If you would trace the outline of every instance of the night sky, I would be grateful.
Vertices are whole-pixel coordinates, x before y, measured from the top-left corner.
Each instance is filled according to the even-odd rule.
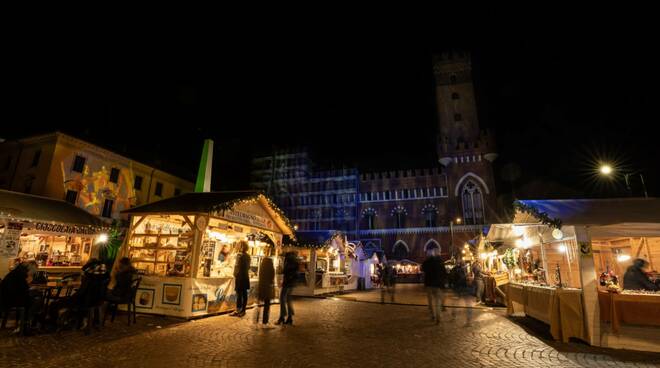
[[[528,198],[625,196],[621,181],[596,178],[594,169],[600,159],[614,163],[623,170],[643,170],[650,195],[660,195],[657,103],[660,83],[659,59],[650,44],[621,37],[553,36],[537,37],[524,32],[477,38],[450,39],[441,31],[442,37],[424,37],[424,41],[411,42],[404,37],[377,40],[371,36],[327,36],[310,42],[282,37],[257,43],[223,39],[212,42],[189,42],[184,36],[155,41],[149,37],[95,44],[63,43],[22,46],[14,58],[3,89],[7,116],[0,131],[1,138],[10,139],[42,132],[59,130],[194,179],[204,137],[216,140],[214,190],[247,187],[250,155],[278,146],[308,145],[323,167],[356,166],[363,170],[428,167],[436,162],[434,141],[436,124],[431,54],[452,48],[472,51],[481,126],[495,132],[500,155],[496,167],[499,193]],[[637,178],[633,178],[633,190],[641,196]]]

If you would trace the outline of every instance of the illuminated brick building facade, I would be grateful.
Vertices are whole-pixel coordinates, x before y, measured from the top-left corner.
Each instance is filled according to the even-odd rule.
[[[256,158],[253,162],[252,185],[270,193],[302,231],[331,230],[348,230],[349,239],[381,247],[389,258],[421,261],[430,247],[438,247],[445,258],[452,256],[451,243],[458,247],[479,233],[483,226],[494,219],[496,200],[492,163],[496,156],[493,138],[479,128],[477,108],[472,80],[470,55],[455,52],[438,55],[433,62],[439,123],[437,145],[435,149],[438,156],[437,167],[370,173],[358,173],[355,169],[320,173],[314,171],[312,162],[305,151],[277,152],[270,156]]]

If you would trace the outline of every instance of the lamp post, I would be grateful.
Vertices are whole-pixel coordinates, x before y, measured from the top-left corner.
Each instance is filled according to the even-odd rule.
[[[455,218],[457,219],[452,219],[450,222],[450,227],[451,247],[451,251],[452,259],[454,258],[455,254],[454,240],[453,227],[454,223],[458,224],[456,225],[460,225],[462,221],[463,220],[459,217]]]
[[[648,194],[643,175],[642,171],[632,172],[622,173],[625,182],[626,188],[631,196],[633,195],[632,190],[630,184],[630,176],[639,175],[640,179],[642,185],[645,198],[648,198]],[[600,165],[599,171],[602,175],[609,176],[615,171],[611,166],[607,164]]]

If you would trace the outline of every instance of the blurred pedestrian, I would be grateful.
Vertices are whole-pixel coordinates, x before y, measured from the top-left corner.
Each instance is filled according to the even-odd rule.
[[[280,294],[280,315],[276,324],[279,325],[283,323],[291,325],[293,322],[294,311],[291,293],[296,283],[299,265],[297,258],[297,254],[294,252],[288,252],[285,256],[284,263],[282,268],[283,278],[282,286]]]
[[[485,286],[483,276],[483,272],[479,261],[475,261],[472,265],[473,280],[475,285],[475,295],[477,304],[484,304],[484,296]]]
[[[382,275],[381,296],[381,303],[385,303],[385,294],[389,294],[390,302],[394,303],[397,272],[395,268],[392,266],[391,262],[386,262],[383,268]]]
[[[429,258],[428,256],[422,265],[422,271],[424,274],[424,284],[427,292],[428,304],[431,320],[438,324],[439,324],[441,317],[441,309],[444,309],[444,304],[442,298],[442,288],[444,288],[447,276],[443,261],[439,255],[437,248],[434,248],[429,251]]]
[[[248,248],[248,243],[245,241],[240,241],[238,247],[240,253],[237,255],[234,270],[234,275],[236,298],[236,311],[230,315],[232,316],[243,317],[247,306],[248,298],[248,291],[250,287],[249,272],[251,257],[247,254]]]
[[[273,292],[275,273],[273,261],[270,257],[264,257],[261,262],[258,275],[258,299],[263,302],[263,311],[262,324],[267,325],[269,321],[269,316],[271,300],[273,297]],[[259,323],[260,307],[256,307],[256,322]]]

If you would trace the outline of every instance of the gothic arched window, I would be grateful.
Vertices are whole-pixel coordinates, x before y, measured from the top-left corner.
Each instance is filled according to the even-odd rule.
[[[407,211],[401,206],[397,206],[392,210],[391,214],[394,219],[394,224],[395,228],[404,228],[405,226],[405,220],[407,213]]]
[[[484,223],[484,218],[483,199],[482,192],[478,185],[471,180],[468,180],[461,192],[463,208],[463,217],[466,224],[480,224]]]
[[[436,227],[437,225],[437,217],[438,211],[436,207],[432,205],[428,204],[430,205],[427,205],[423,208],[422,213],[424,217],[426,227]]]
[[[375,224],[376,210],[372,208],[368,208],[364,210],[363,211],[363,217],[365,220],[366,225],[367,229],[372,230],[370,229],[375,229]]]

